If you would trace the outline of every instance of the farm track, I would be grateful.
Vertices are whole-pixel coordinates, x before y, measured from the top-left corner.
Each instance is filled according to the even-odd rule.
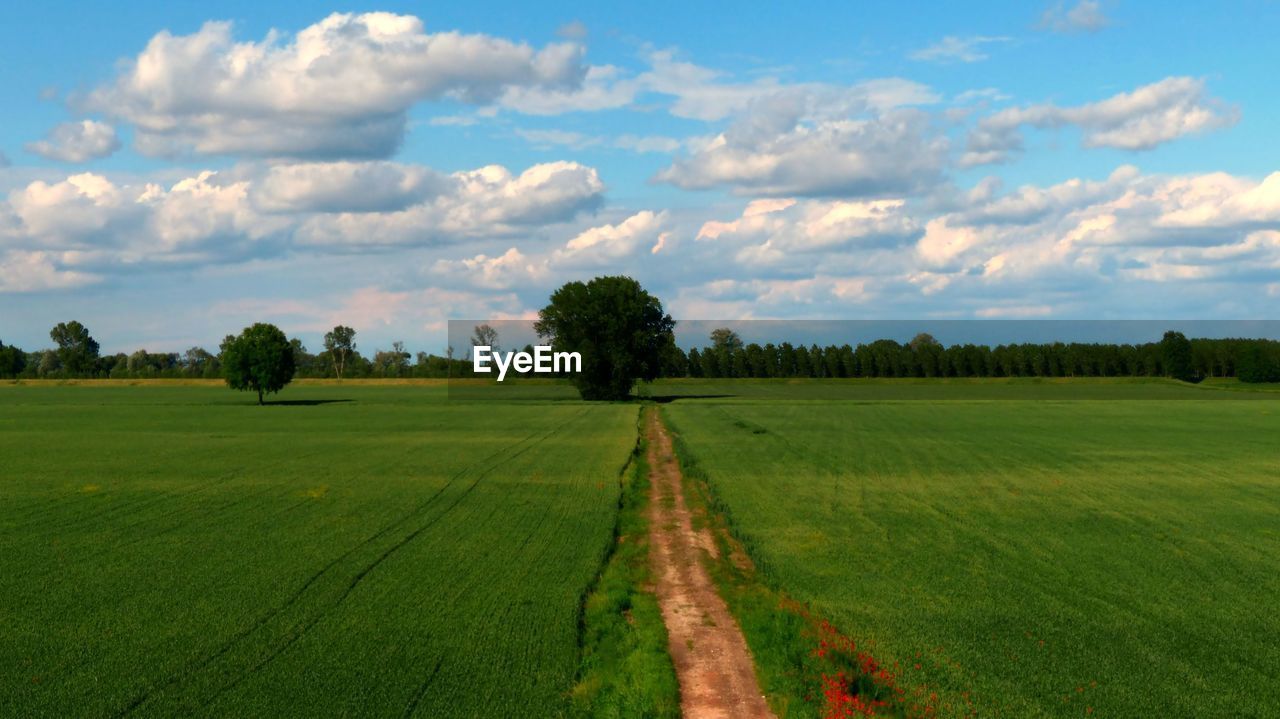
[[[683,478],[675,457],[671,438],[655,410],[649,412],[646,427],[651,488],[650,519],[650,559],[656,584],[655,591],[669,637],[670,652],[680,686],[682,715],[688,719],[752,719],[773,717],[756,680],[753,660],[742,634],[703,563],[703,553],[715,544],[705,530],[695,531],[683,491]]]
[[[479,460],[455,473],[438,489],[411,510],[353,546],[306,579],[299,588],[282,603],[233,636],[205,658],[172,675],[157,686],[138,695],[117,713],[117,717],[128,716],[182,684],[192,681],[201,674],[214,673],[216,687],[196,701],[198,705],[207,706],[271,663],[341,605],[370,573],[395,553],[415,540],[446,515],[459,506],[487,475],[557,434],[585,414],[585,410],[547,431],[535,432]],[[433,504],[461,479],[474,471],[476,476],[449,505],[438,511],[365,562],[345,583],[334,577],[338,585],[329,590],[338,594],[307,616],[306,608],[302,608],[303,616],[291,622],[292,609],[306,602],[313,589],[354,555],[374,545],[432,508]],[[276,623],[285,625],[265,640],[266,647],[243,660],[234,654],[257,633],[268,631]],[[439,661],[435,670],[429,674],[406,708],[406,717],[413,714],[439,668]],[[190,713],[194,707],[184,701],[177,709],[182,713]],[[232,665],[219,672],[213,665],[225,659]]]

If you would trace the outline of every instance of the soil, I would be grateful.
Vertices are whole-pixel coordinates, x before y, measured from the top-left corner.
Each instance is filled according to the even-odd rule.
[[[696,531],[682,490],[683,478],[673,452],[671,437],[654,410],[649,412],[646,424],[651,491],[650,514],[650,559],[656,594],[669,637],[669,647],[680,686],[682,715],[687,719],[719,718],[730,719],[751,719],[773,717],[757,683],[752,657],[740,630],[718,592],[703,562],[705,553],[714,556],[717,547],[709,531]]]

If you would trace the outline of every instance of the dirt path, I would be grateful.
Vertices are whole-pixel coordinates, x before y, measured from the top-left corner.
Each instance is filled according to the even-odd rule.
[[[695,532],[681,488],[682,476],[674,456],[671,438],[659,419],[656,408],[647,412],[646,430],[651,488],[650,519],[650,559],[656,584],[655,590],[668,633],[670,650],[680,686],[682,715],[687,719],[719,718],[746,719],[773,717],[756,681],[751,655],[743,637],[702,562],[702,553],[716,548],[708,531]]]

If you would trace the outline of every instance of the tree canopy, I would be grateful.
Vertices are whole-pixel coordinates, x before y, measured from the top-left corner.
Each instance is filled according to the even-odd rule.
[[[84,373],[92,370],[99,355],[99,344],[90,334],[88,329],[78,321],[61,322],[51,329],[50,336],[57,346],[57,355],[61,368],[68,373],[74,375]]]
[[[660,300],[644,290],[636,280],[623,276],[596,277],[587,284],[579,281],[567,283],[551,295],[550,302],[540,313],[534,328],[542,338],[550,338],[553,351],[580,352],[583,370],[572,378],[584,400],[623,400],[628,398],[636,380],[651,381],[659,376],[665,355],[674,343],[674,320],[664,311]]]
[[[1160,344],[1163,360],[1167,376],[1184,381],[1196,381],[1200,379],[1194,370],[1192,348],[1190,341],[1181,332],[1169,331],[1164,334]]]
[[[245,329],[239,336],[227,336],[221,344],[222,365],[226,382],[231,389],[256,391],[259,405],[264,404],[264,394],[277,393],[291,381],[295,372],[295,348],[282,330],[271,324],[257,323]]]
[[[27,362],[26,353],[19,348],[11,345],[7,346],[0,342],[0,377],[11,377],[19,375],[25,369]]]
[[[342,379],[342,375],[347,361],[355,351],[356,347],[354,339],[357,331],[347,326],[338,325],[324,336],[324,348],[330,353],[335,371],[338,379]]]
[[[743,348],[743,342],[740,336],[733,329],[726,327],[721,327],[711,331],[709,337],[713,348],[718,351],[726,351],[733,352]]]

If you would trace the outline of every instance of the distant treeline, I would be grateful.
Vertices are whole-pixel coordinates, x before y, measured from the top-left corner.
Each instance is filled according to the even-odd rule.
[[[1026,343],[991,346],[971,344],[944,345],[925,333],[904,344],[887,338],[855,345],[744,344],[732,329],[722,328],[712,332],[710,345],[685,351],[673,345],[664,353],[662,377],[721,378],[1170,377],[1191,381],[1212,377],[1236,377],[1249,382],[1280,382],[1280,341],[1255,339],[1190,339],[1171,331],[1160,341],[1141,344],[1068,343]],[[99,355],[98,344],[79,322],[59,323],[50,333],[56,347],[28,352],[0,342],[0,378],[222,378],[221,355],[195,346],[182,353],[155,353],[139,350],[131,354]],[[312,354],[297,338],[292,340],[297,378],[440,378],[473,376],[470,359],[420,352],[411,355],[399,341],[367,358],[356,351],[353,329],[338,326],[325,337],[325,350]],[[497,332],[482,324],[473,343],[499,346]]]
[[[69,322],[56,325],[50,333],[56,347],[34,351],[26,351],[0,341],[0,378],[62,379],[77,378],[104,379],[189,378],[221,379],[223,375],[220,351],[211,352],[201,347],[193,347],[183,352],[156,353],[140,350],[130,353],[100,354],[98,343],[81,323]],[[398,341],[388,350],[376,350],[371,357],[364,357],[355,350],[353,330],[343,346],[335,346],[313,354],[296,338],[291,340],[296,368],[295,378],[329,378],[338,376],[338,364],[342,366],[341,376],[345,378],[444,378],[470,372],[470,362],[421,352],[411,355]]]
[[[795,346],[786,342],[778,344],[743,344],[730,329],[713,332],[713,345],[684,352],[676,347],[668,354],[665,376],[720,378],[917,378],[940,377],[974,378],[987,377],[1172,377],[1193,381],[1210,377],[1239,377],[1248,381],[1280,381],[1280,341],[1251,339],[1187,339],[1179,333],[1169,332],[1162,341],[1140,344],[1066,343],[1033,343],[989,345],[963,344],[944,346],[928,335],[919,335],[906,345],[887,338],[857,345]]]

